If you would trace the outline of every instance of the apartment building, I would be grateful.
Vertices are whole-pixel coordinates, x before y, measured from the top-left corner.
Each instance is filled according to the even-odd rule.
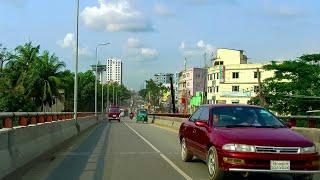
[[[221,48],[217,49],[216,58],[213,63],[213,67],[208,69],[207,84],[207,102],[210,104],[217,104],[221,103],[226,104],[247,104],[248,100],[252,97],[256,96],[259,89],[259,75],[261,83],[265,79],[273,76],[275,72],[271,71],[266,71],[262,68],[264,64],[252,64],[248,63],[247,58],[243,50],[230,49]]]
[[[110,58],[108,58],[106,64],[106,81],[109,82],[117,82],[118,84],[122,84],[122,61],[120,59]]]
[[[187,103],[184,101],[187,101],[198,92],[204,92],[206,87],[206,83],[207,69],[205,68],[190,68],[186,70],[179,73],[178,94],[178,98],[179,96],[180,103]]]

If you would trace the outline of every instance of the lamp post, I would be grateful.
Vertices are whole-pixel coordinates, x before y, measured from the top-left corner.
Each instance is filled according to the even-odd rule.
[[[96,62],[95,71],[96,75],[95,80],[95,115],[97,118],[97,92],[98,76],[98,48],[101,46],[105,46],[111,44],[109,43],[99,43],[101,44],[97,44],[96,47]],[[103,88],[103,82],[102,84],[102,90]],[[102,96],[103,98],[103,93]],[[102,82],[102,79],[101,80]]]
[[[77,109],[78,91],[78,51],[79,41],[78,37],[79,33],[79,0],[76,0],[76,39],[75,50],[76,48],[75,57],[75,71],[74,88],[74,118],[75,124],[77,128],[77,129],[79,133],[80,128],[77,119],[77,113],[78,115]]]

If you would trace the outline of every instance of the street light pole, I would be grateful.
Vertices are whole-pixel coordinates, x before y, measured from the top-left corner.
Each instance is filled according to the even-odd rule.
[[[96,65],[95,70],[96,74],[95,81],[95,115],[97,118],[97,93],[98,77],[98,62],[99,64],[98,59],[98,48],[101,46],[105,46],[111,43],[100,43],[102,44],[97,44],[96,47]]]
[[[77,129],[79,133],[80,128],[77,119],[77,113],[78,115],[77,109],[78,91],[78,56],[79,36],[79,0],[76,0],[76,42],[75,63],[75,68],[74,91],[74,116],[75,124],[77,128]]]

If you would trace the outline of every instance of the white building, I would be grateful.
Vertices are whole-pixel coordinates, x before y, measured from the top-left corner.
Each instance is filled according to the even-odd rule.
[[[109,82],[117,82],[118,84],[122,84],[122,61],[120,59],[110,58],[107,60],[106,66],[107,64],[106,71],[106,81]]]

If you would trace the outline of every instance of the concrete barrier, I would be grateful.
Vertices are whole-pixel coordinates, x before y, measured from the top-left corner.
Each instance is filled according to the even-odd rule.
[[[187,119],[188,118],[183,118],[169,117],[159,116],[155,116],[155,118],[154,122],[156,125],[168,127],[178,130],[179,130],[180,126],[183,121]]]
[[[320,129],[316,128],[307,128],[297,127],[293,127],[292,130],[302,135],[308,139],[314,142],[317,147],[319,153],[320,151]]]
[[[320,151],[320,129],[316,128],[309,128],[293,127],[292,130],[302,135],[311,141],[314,142],[317,147],[319,153]],[[179,130],[181,124],[186,118],[167,117],[163,116],[155,116],[155,118],[154,122],[156,125],[163,126],[175,129],[175,130]]]
[[[17,169],[23,166],[62,143],[74,136],[78,134],[77,129],[73,120],[63,120],[61,121],[52,121],[54,122],[25,126],[21,126],[15,127],[11,129],[0,129],[0,179],[13,172]],[[78,120],[80,127],[80,132],[100,122],[94,117],[83,117]]]

